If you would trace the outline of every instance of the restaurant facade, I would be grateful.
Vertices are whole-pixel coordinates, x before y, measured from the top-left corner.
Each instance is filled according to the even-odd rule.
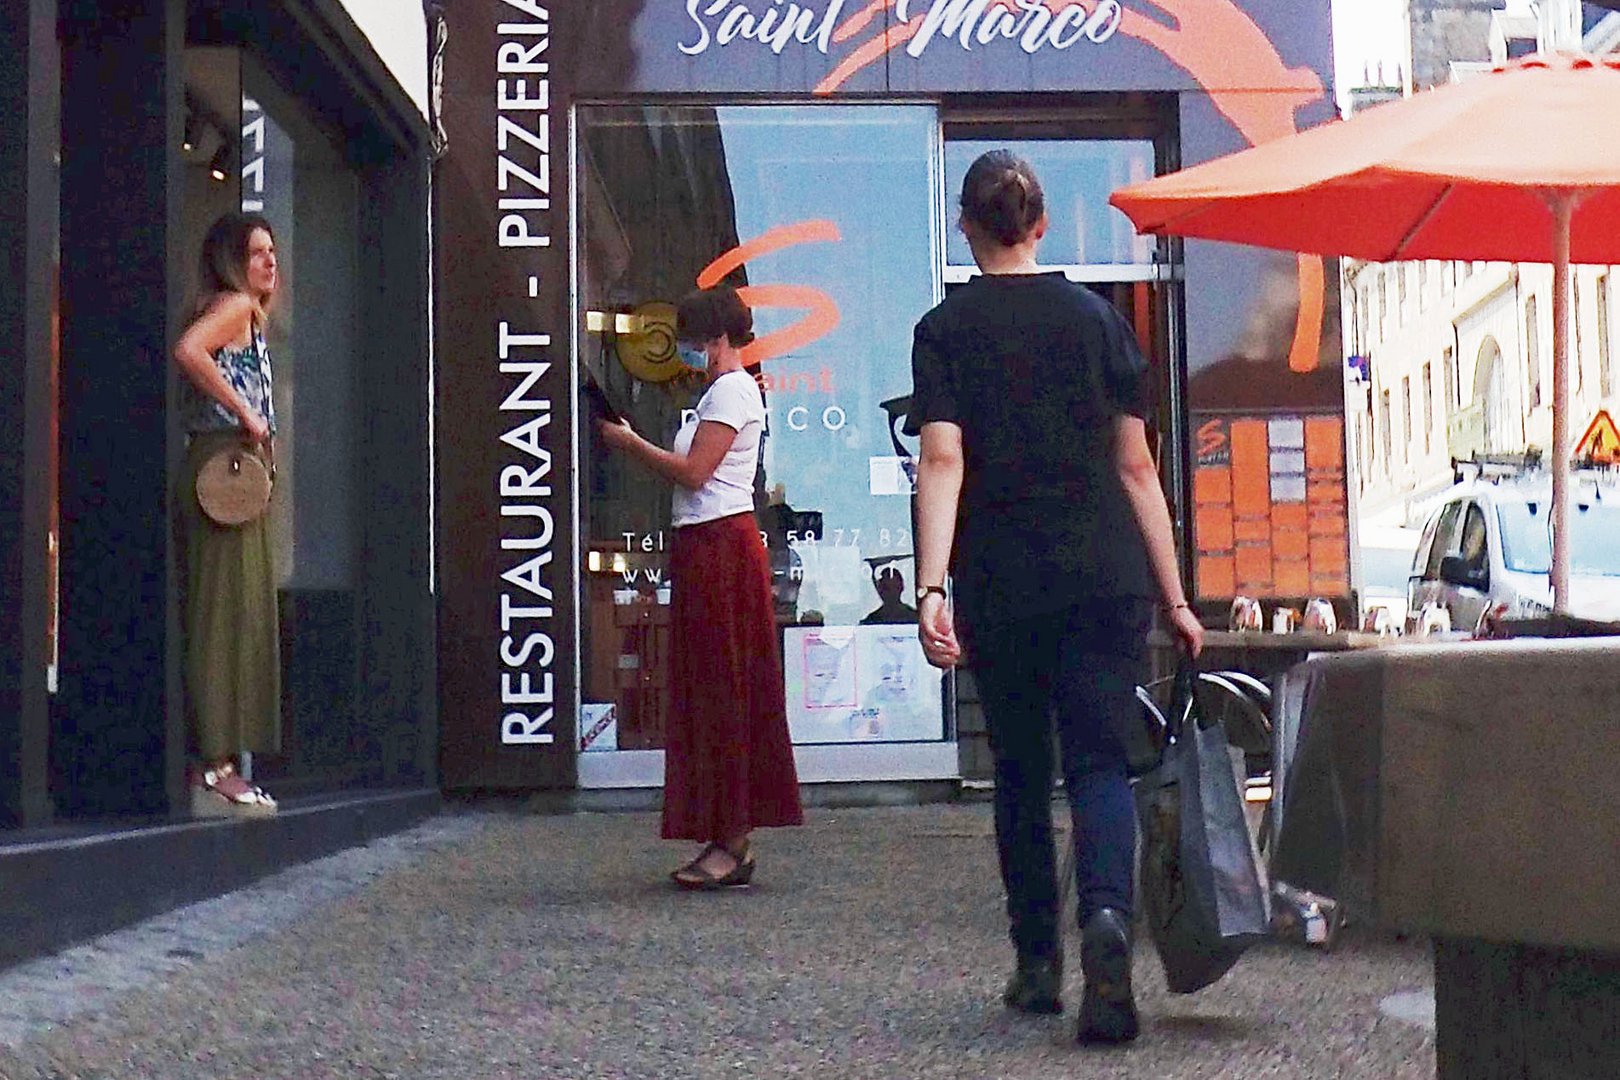
[[[1283,601],[1321,595],[1350,606],[1336,282],[1321,261],[1208,243],[1144,240],[1105,202],[1113,188],[1323,121],[1331,114],[1329,5],[1280,0],[771,2],[767,0],[463,0],[403,8],[386,0],[34,0],[1,8],[0,195],[0,743],[0,963],[50,949],[401,826],[438,807],[442,792],[555,792],[571,803],[657,790],[670,705],[669,489],[597,447],[583,391],[591,382],[649,438],[666,442],[702,387],[673,355],[672,305],[691,289],[723,281],[741,288],[761,334],[748,353],[770,413],[755,484],[757,521],[770,555],[784,686],[800,778],[810,785],[956,783],[984,773],[982,726],[968,676],[942,676],[923,662],[914,634],[913,440],[904,435],[912,324],[975,270],[955,223],[954,193],[974,156],[1005,145],[1035,164],[1052,216],[1042,260],[1115,302],[1133,326],[1156,375],[1151,433],[1197,603],[1218,619],[1236,593]],[[280,431],[273,529],[282,631],[284,752],[252,763],[283,809],[271,822],[186,821],[186,704],[170,501],[183,447],[170,347],[189,316],[200,232],[233,207],[265,213],[276,229],[284,284],[269,330]]]
[[[617,0],[544,4],[527,0],[458,0],[446,6],[441,109],[448,150],[435,169],[437,662],[444,787],[483,790],[655,788],[661,781],[670,669],[669,489],[598,446],[582,391],[591,382],[646,436],[665,445],[702,386],[675,358],[672,305],[691,289],[727,281],[753,306],[760,336],[747,352],[770,415],[755,484],[758,524],[770,555],[789,718],[801,779],[809,783],[955,780],[974,771],[965,753],[974,721],[970,683],[929,669],[914,638],[913,441],[900,434],[910,388],[910,333],[917,318],[975,272],[953,205],[968,164],[986,149],[1006,146],[1030,160],[1045,185],[1051,224],[1040,259],[1113,301],[1134,327],[1156,378],[1151,435],[1182,547],[1190,594],[1215,622],[1238,594],[1291,603],[1322,595],[1352,613],[1336,270],[1316,257],[1139,237],[1106,200],[1114,188],[1317,124],[1332,116],[1330,12],[1326,0],[875,0]]]

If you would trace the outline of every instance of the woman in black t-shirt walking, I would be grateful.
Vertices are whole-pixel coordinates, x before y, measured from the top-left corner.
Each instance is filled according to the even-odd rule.
[[[1202,627],[1184,598],[1165,498],[1145,434],[1147,367],[1123,318],[1107,302],[1058,273],[1040,273],[1034,252],[1048,225],[1041,186],[1028,164],[1004,150],[980,156],[967,173],[961,196],[961,224],[982,274],[949,296],[916,324],[913,357],[914,393],[907,431],[922,436],[918,480],[918,631],[929,662],[945,668],[966,659],[979,684],[995,760],[995,822],[1017,966],[1003,997],[1010,1007],[1031,1012],[1061,1011],[1062,960],[1050,804],[1054,718],[1073,820],[1085,988],[1078,1033],[1081,1042],[1126,1042],[1137,1037],[1138,1023],[1130,982],[1135,822],[1120,731],[1138,714],[1133,689],[1147,674],[1146,635],[1157,596],[1172,632],[1193,656],[1202,648]],[[956,584],[954,612],[943,590],[948,562]]]

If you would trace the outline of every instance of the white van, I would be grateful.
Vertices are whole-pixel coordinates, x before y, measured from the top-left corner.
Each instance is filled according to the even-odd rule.
[[[1433,604],[1447,610],[1454,629],[1474,630],[1488,611],[1498,618],[1533,618],[1551,612],[1551,477],[1546,471],[1537,469],[1506,477],[1467,480],[1448,491],[1426,524],[1413,559],[1408,588],[1408,612],[1416,613]],[[1570,511],[1571,567],[1569,610],[1573,616],[1602,621],[1620,621],[1620,477],[1612,471],[1581,470],[1572,474]]]

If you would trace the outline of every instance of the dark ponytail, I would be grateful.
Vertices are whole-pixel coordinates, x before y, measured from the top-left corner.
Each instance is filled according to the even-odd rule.
[[[970,167],[964,179],[960,202],[963,220],[1005,246],[1013,246],[1026,240],[1045,211],[1044,193],[1034,171],[1027,162],[1006,150],[993,150],[981,155]]]

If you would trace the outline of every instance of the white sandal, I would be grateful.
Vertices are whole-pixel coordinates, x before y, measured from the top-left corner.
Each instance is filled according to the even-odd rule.
[[[277,802],[261,788],[246,781],[237,774],[233,765],[228,763],[217,768],[204,770],[198,774],[200,781],[191,785],[191,810],[194,817],[269,817],[277,813]]]

